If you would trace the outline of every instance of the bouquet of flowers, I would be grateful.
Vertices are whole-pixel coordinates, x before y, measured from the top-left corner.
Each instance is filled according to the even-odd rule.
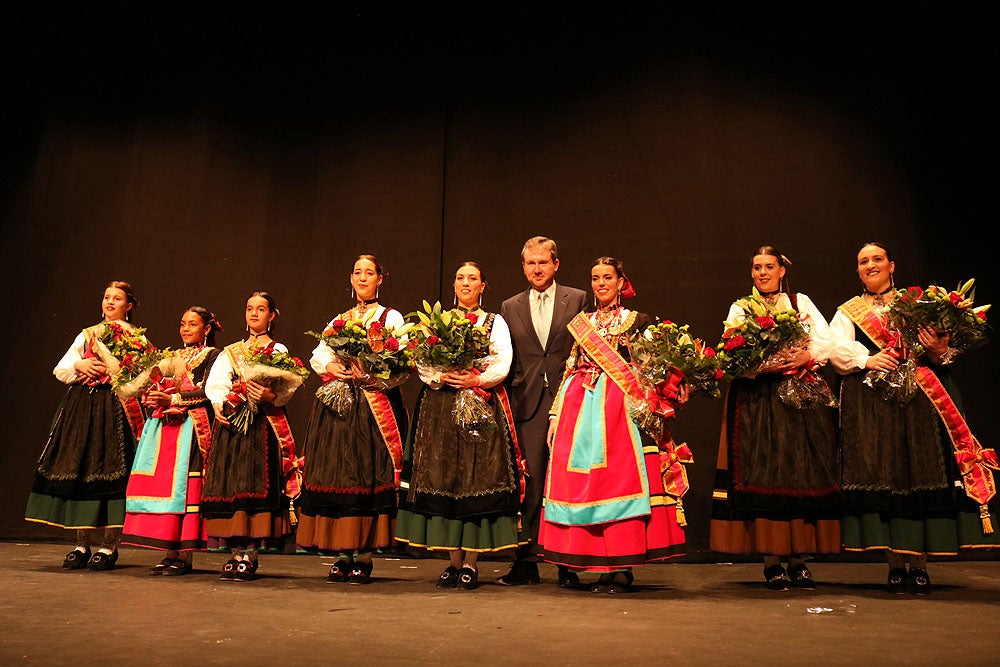
[[[160,350],[150,345],[147,349],[133,353],[128,353],[122,358],[119,369],[112,378],[111,383],[113,389],[121,398],[128,398],[138,395],[152,385],[157,380],[153,377],[154,369],[159,377],[174,375],[175,358],[173,349],[167,348]]]
[[[305,333],[320,340],[332,349],[340,361],[346,365],[357,364],[372,381],[370,385],[384,390],[401,384],[407,380],[414,367],[412,352],[408,345],[408,331],[412,325],[407,323],[397,329],[385,326],[379,321],[371,321],[376,311],[372,311],[363,321],[336,318],[321,332],[309,331]],[[324,376],[324,383],[316,392],[317,397],[325,404],[339,414],[346,414],[353,401],[353,394],[345,381]]]
[[[471,370],[479,372],[485,369],[492,351],[488,331],[478,324],[476,313],[465,313],[457,309],[444,311],[439,301],[432,306],[425,300],[422,311],[416,311],[406,316],[417,318],[411,339],[413,358],[417,364],[442,372],[453,370]],[[475,435],[494,426],[491,412],[487,403],[488,393],[477,387],[457,391],[453,413],[455,423],[471,435]]]
[[[629,399],[630,415],[636,423],[654,437],[658,437],[665,425],[665,420],[673,415],[680,384],[686,381],[694,392],[716,399],[721,393],[719,385],[724,376],[715,349],[689,334],[689,324],[679,325],[668,320],[651,324],[645,330],[632,333],[628,342],[632,357],[644,394],[641,400]]]
[[[745,311],[745,317],[735,322],[724,322],[725,329],[721,341],[716,347],[717,356],[726,377],[733,378],[743,376],[752,377],[784,363],[790,355],[808,344],[810,328],[807,315],[802,315],[794,310],[773,311],[763,300],[755,286],[751,295],[735,301]],[[825,380],[818,372],[819,366],[813,363],[805,367],[784,372],[786,377],[778,388],[779,395],[786,404],[799,408],[817,405],[836,406],[836,401]]]
[[[223,406],[223,412],[230,424],[246,435],[258,412],[258,406],[249,396],[247,390],[247,382],[255,382],[270,387],[278,396],[289,395],[302,385],[309,373],[299,358],[291,356],[286,352],[276,350],[272,347],[250,348],[238,362],[238,376]]]
[[[87,384],[94,386],[110,383],[124,365],[131,367],[138,363],[139,359],[155,352],[155,348],[145,337],[145,328],[127,328],[116,322],[107,322],[102,325],[99,333],[92,339],[91,346],[83,356],[100,359],[105,365],[108,371],[98,380],[85,380]]]
[[[939,332],[950,334],[949,347],[961,353],[988,343],[986,315],[991,305],[973,307],[975,279],[970,279],[950,292],[936,285],[930,285],[925,289],[915,286],[897,292],[888,309],[889,325],[897,335],[887,348],[901,363],[892,371],[868,371],[863,383],[881,392],[883,398],[887,400],[895,399],[905,403],[919,390],[915,377],[916,358],[924,352],[917,333],[922,325]]]
[[[930,284],[926,289],[911,287],[897,293],[889,308],[890,322],[893,328],[900,332],[906,345],[918,356],[922,351],[918,337],[918,327],[927,326],[940,333],[950,334],[949,347],[964,352],[987,344],[986,323],[986,314],[991,305],[974,307],[975,279],[970,279],[952,291]]]

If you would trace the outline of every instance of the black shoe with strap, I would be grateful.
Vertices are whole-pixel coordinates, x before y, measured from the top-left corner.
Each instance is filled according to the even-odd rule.
[[[537,563],[524,561],[515,561],[512,565],[508,573],[496,579],[497,585],[510,586],[514,586],[530,584],[538,584],[540,580]]]

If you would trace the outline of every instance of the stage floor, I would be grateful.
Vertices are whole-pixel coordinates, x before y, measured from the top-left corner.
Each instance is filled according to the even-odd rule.
[[[819,590],[776,593],[764,589],[759,563],[670,563],[637,568],[634,592],[616,595],[557,589],[554,566],[542,564],[542,584],[508,588],[491,583],[508,569],[505,561],[480,562],[481,587],[475,591],[435,589],[435,581],[446,563],[439,559],[376,557],[372,585],[325,584],[330,558],[302,555],[262,555],[257,580],[244,583],[220,582],[217,574],[227,556],[213,553],[196,554],[194,574],[180,577],[148,576],[148,568],[160,560],[157,552],[123,547],[117,569],[109,572],[69,571],[60,568],[67,544],[0,542],[0,665],[204,665],[327,664],[350,665],[818,665],[996,665],[1000,660],[1000,560],[932,562],[929,569],[935,590],[927,597],[889,595],[884,588],[887,567],[877,562],[811,562]]]

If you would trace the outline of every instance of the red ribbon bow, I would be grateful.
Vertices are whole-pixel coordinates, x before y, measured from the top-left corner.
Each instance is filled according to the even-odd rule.
[[[653,388],[644,391],[643,396],[649,407],[650,411],[665,418],[672,418],[676,412],[676,400],[679,396],[680,386],[685,378],[684,373],[675,368],[670,368],[667,378],[656,383]]]
[[[305,457],[287,459],[282,459],[282,468],[285,479],[285,495],[291,499],[295,499],[300,495],[302,479],[305,467]]]
[[[150,372],[150,379],[152,383],[150,391],[159,391],[168,394],[177,394],[180,388],[176,386],[174,379],[164,377],[158,366],[154,367]],[[186,411],[185,407],[171,405],[165,408],[158,404],[151,415],[151,418],[156,419],[177,415],[183,415]]]
[[[224,406],[226,412],[230,414],[236,410],[237,408],[248,400],[246,381],[242,380],[233,383],[231,390],[227,395]]]

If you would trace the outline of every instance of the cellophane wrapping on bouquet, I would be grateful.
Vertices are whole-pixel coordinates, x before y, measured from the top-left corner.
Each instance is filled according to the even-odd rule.
[[[383,325],[380,321],[373,319],[376,311],[372,310],[363,320],[336,318],[321,332],[309,331],[305,332],[325,343],[345,366],[358,369],[361,376],[359,383],[367,389],[386,390],[402,385],[408,380],[414,368],[412,351],[408,343],[408,332],[412,325],[407,323],[398,328]],[[338,379],[332,376],[323,375],[324,382],[316,391],[316,397],[334,412],[345,416],[352,408],[354,393],[348,381]]]
[[[925,288],[914,286],[897,292],[888,309],[888,318],[893,337],[885,348],[900,361],[896,369],[888,372],[869,370],[863,382],[877,391],[884,399],[906,403],[920,390],[915,377],[917,360],[924,351],[919,339],[919,327],[927,327],[940,334],[949,335],[949,348],[961,353],[985,345],[988,341],[986,316],[991,305],[974,307],[975,279],[970,279],[952,291],[933,284]]]
[[[247,382],[254,382],[268,387],[280,397],[290,395],[300,387],[308,376],[309,372],[298,358],[272,348],[253,348],[238,363],[237,371],[239,376],[235,381],[223,405],[223,413],[233,427],[245,434],[249,433],[250,427],[255,421],[260,408],[247,392]]]
[[[480,372],[486,369],[493,351],[489,337],[489,331],[479,324],[476,313],[466,313],[458,309],[444,310],[438,301],[432,307],[425,299],[422,311],[416,311],[406,316],[418,318],[411,331],[411,345],[414,359],[417,364],[440,372],[469,370]],[[487,430],[494,427],[493,416],[488,403],[489,393],[477,387],[457,391],[452,414],[456,424],[472,437],[482,435]]]

